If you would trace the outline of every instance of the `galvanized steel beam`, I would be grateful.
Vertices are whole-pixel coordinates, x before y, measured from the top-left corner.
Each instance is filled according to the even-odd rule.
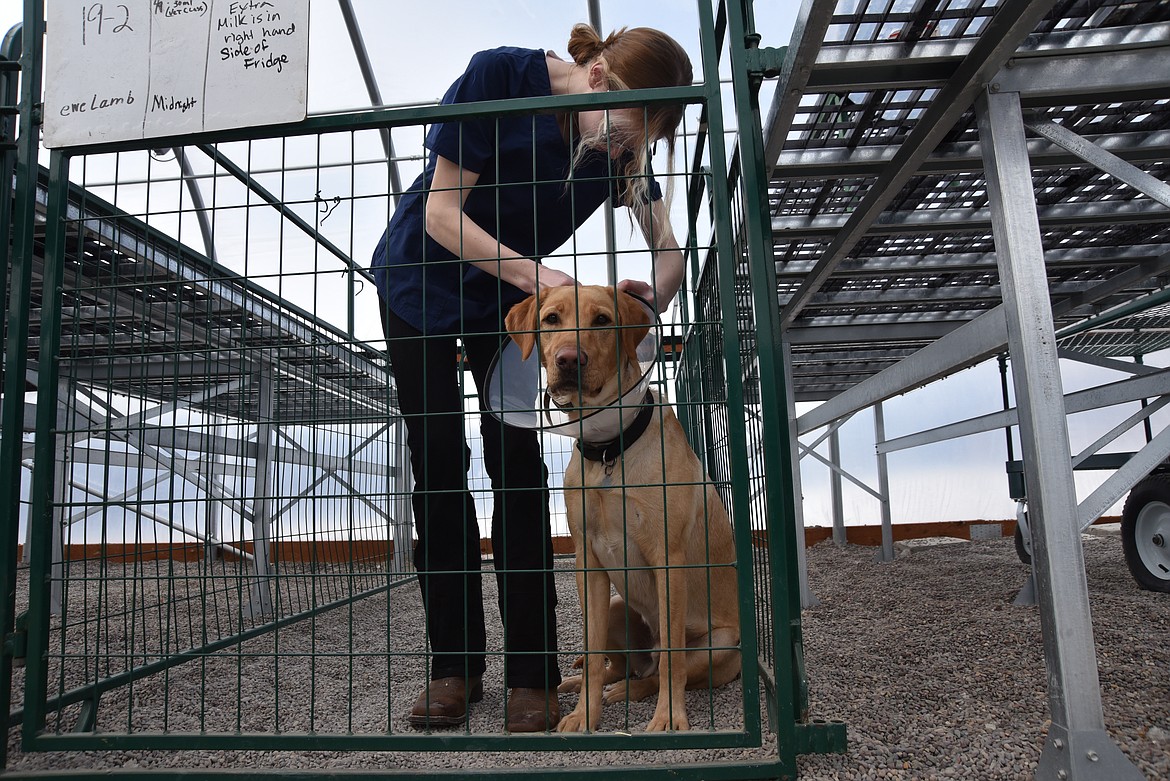
[[[1113,407],[1119,404],[1157,397],[1170,392],[1170,369],[1155,370],[1146,374],[1090,388],[1065,395],[1061,406],[1066,415]],[[879,452],[892,452],[1018,425],[1019,421],[1016,407],[1003,410],[879,442],[878,446]]]
[[[844,415],[873,405],[912,388],[918,387],[952,372],[958,368],[975,364],[993,355],[1001,349],[1007,338],[1007,325],[1003,307],[999,306],[976,319],[964,324],[921,350],[912,357],[889,368],[804,414],[798,420],[799,432],[803,434],[816,429]]]
[[[980,96],[976,106],[997,248],[1020,423],[1020,435],[1028,489],[1033,563],[1048,677],[1048,701],[1052,721],[1037,772],[1037,778],[1114,781],[1143,778],[1105,732],[1079,526],[1072,522],[1077,513],[1061,382],[1040,237],[1019,99],[1019,95],[989,92]]]
[[[874,176],[896,155],[897,145],[859,147],[852,149],[836,146],[820,148],[783,150],[771,171],[771,178],[776,181]],[[1085,136],[1086,140],[1129,162],[1158,162],[1170,156],[1170,131],[1158,130],[1150,132],[1130,132]],[[942,174],[969,171],[981,165],[981,149],[977,143],[950,143],[940,145],[919,166],[918,172],[922,174]],[[1079,158],[1047,139],[1028,138],[1029,156],[1035,168],[1065,167],[1078,164]]]
[[[1027,128],[1074,154],[1079,158],[1129,185],[1145,195],[1165,206],[1170,207],[1170,184],[1165,183],[1066,128],[1049,120],[1036,119],[1025,123]],[[1170,73],[1170,63],[1166,63],[1167,73]]]

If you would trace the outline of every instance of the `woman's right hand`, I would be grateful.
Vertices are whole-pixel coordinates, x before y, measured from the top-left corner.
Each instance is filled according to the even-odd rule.
[[[428,235],[457,257],[462,258],[481,270],[495,276],[529,294],[536,293],[545,288],[577,284],[576,280],[563,272],[544,267],[530,258],[520,255],[501,243],[466,215],[463,210],[467,196],[478,180],[479,174],[463,169],[458,164],[437,155],[426,207],[426,230]]]
[[[535,292],[539,292],[544,289],[561,286],[570,286],[578,284],[576,279],[568,274],[555,269],[548,268],[536,263],[536,278],[534,286]]]

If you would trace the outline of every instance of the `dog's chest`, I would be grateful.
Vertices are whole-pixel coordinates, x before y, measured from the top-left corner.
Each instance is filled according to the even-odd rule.
[[[639,541],[647,539],[647,534],[655,534],[646,527],[654,522],[645,515],[639,495],[656,489],[645,487],[622,487],[620,464],[613,470],[614,484],[608,486],[600,479],[594,483],[597,487],[588,492],[589,497],[586,503],[585,538],[601,566],[609,572],[612,583],[627,602],[653,625],[657,621],[658,607],[657,586],[654,571]],[[658,521],[656,534],[661,536],[661,521]]]
[[[588,542],[603,565],[607,568],[627,566],[644,566],[647,562],[636,540],[644,520],[636,502],[631,501],[627,491],[625,496],[621,489],[596,491],[586,516],[586,535]]]

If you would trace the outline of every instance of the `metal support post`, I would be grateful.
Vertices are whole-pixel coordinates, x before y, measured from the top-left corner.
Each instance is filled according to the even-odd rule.
[[[249,607],[249,617],[274,616],[273,601],[271,590],[272,570],[270,558],[273,482],[273,455],[275,444],[275,388],[270,367],[266,367],[257,375],[259,404],[257,428],[256,472],[254,482],[253,516],[252,520],[254,549],[253,560],[255,574]]]
[[[69,445],[66,436],[58,435],[54,437],[56,444],[56,451],[59,455],[54,465],[54,488],[56,499],[53,504],[51,515],[50,548],[50,586],[49,609],[51,614],[59,617],[64,616],[62,594],[63,570],[63,524],[65,520],[65,513],[62,507],[62,497],[68,489],[65,454]]]
[[[60,380],[58,384],[58,432],[54,436],[56,457],[54,463],[54,499],[51,512],[50,555],[50,588],[49,609],[53,615],[64,616],[64,608],[62,592],[64,579],[64,533],[70,517],[66,507],[70,490],[70,457],[77,439],[74,426],[74,416],[70,414],[74,395],[67,380]]]
[[[838,546],[843,546],[847,544],[847,535],[844,523],[843,500],[843,487],[841,473],[835,470],[830,470],[830,493],[834,543]],[[841,463],[839,428],[833,427],[829,435],[829,443],[830,461],[840,469]]]
[[[879,501],[880,505],[882,546],[879,555],[879,560],[888,562],[894,559],[890,497],[887,463],[887,455],[883,452],[878,452],[877,456]],[[875,442],[880,444],[885,441],[884,413],[882,402],[878,402],[874,407],[874,420]]]
[[[976,105],[996,251],[1007,321],[1032,530],[1032,554],[1048,678],[1048,695],[1051,723],[1035,778],[1114,781],[1143,778],[1105,732],[1079,526],[1062,389],[1030,166],[1018,93],[983,92]]]
[[[209,565],[220,559],[220,546],[215,542],[222,539],[221,532],[222,522],[223,494],[219,489],[219,482],[225,470],[226,456],[221,452],[215,451],[212,455],[212,463],[220,474],[206,474],[204,485],[204,492],[207,500],[205,522],[204,560]],[[227,438],[226,428],[217,423],[212,429],[216,436]]]
[[[812,592],[808,583],[805,524],[803,510],[803,494],[800,470],[800,459],[794,455],[799,452],[795,423],[796,417],[795,401],[793,394],[787,394],[790,449],[794,456],[791,460],[792,483],[791,490],[794,497],[794,525],[796,556],[802,610],[821,605],[820,601]],[[792,387],[791,361],[791,348],[787,340],[782,338],[783,365],[786,387]]]
[[[413,481],[406,438],[405,419],[400,416],[390,428],[390,436],[391,444],[388,483],[390,494],[390,512],[393,536],[393,545],[392,572],[396,574],[404,574],[410,571],[412,564],[412,521],[413,515],[410,493]]]
[[[183,147],[173,147],[172,150],[180,167],[181,179],[191,200],[193,209],[199,226],[207,258],[213,262],[217,262],[217,255],[214,240],[214,232],[212,221],[214,212],[206,208],[198,180]]]
[[[615,285],[618,280],[614,226],[614,206],[608,201],[603,205],[604,231],[606,254],[606,284]],[[590,25],[604,38],[605,34],[602,29],[600,5],[599,0],[589,0],[588,4],[589,20]]]

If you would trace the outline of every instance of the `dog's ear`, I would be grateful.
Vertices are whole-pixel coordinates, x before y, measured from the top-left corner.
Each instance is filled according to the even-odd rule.
[[[520,348],[522,359],[527,360],[531,353],[536,341],[538,305],[537,295],[533,294],[513,306],[505,317],[505,326],[510,336]]]
[[[634,297],[624,292],[619,292],[617,296],[618,314],[618,324],[622,326],[620,339],[623,353],[629,357],[632,361],[637,362],[637,348],[648,332],[651,324],[651,315],[644,304]]]

